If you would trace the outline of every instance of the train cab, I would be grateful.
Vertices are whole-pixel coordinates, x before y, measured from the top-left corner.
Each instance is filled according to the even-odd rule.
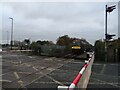
[[[76,40],[74,41],[73,42],[72,49],[72,53],[76,54],[80,54],[81,47],[80,44],[80,40]]]

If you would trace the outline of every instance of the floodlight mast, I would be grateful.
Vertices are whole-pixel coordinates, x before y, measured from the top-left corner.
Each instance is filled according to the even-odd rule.
[[[11,49],[12,51],[13,41],[13,18],[11,17],[8,18],[12,20],[11,25],[11,39],[10,46],[11,44]]]

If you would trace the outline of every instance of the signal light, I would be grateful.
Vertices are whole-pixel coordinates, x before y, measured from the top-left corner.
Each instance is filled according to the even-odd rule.
[[[112,6],[111,6],[106,9],[106,12],[110,12],[109,13],[113,11],[115,8],[116,10],[116,5]]]
[[[114,34],[111,35],[107,34],[106,37],[107,41],[108,40],[112,39],[113,36],[117,36]]]

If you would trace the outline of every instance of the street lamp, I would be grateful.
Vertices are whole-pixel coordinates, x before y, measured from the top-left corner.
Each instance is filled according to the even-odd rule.
[[[8,18],[12,20],[11,27],[11,44],[10,42],[11,46],[11,50],[12,50],[13,42],[13,18],[10,17]]]
[[[9,31],[6,31],[7,35],[6,39],[7,37],[7,45],[9,45]]]
[[[113,38],[111,37],[116,35],[111,35],[107,34],[107,12],[109,12],[109,13],[113,11],[115,8],[116,10],[116,5],[112,6],[109,6],[109,8],[106,4],[105,15],[105,60],[107,63],[107,40],[111,39]]]

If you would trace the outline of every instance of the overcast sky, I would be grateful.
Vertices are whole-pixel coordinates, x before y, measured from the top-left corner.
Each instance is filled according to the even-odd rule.
[[[105,38],[104,37],[105,28],[104,30],[105,24],[104,26],[105,20],[105,6],[106,4],[111,5],[116,5],[119,3],[115,2],[117,3],[95,2],[83,2],[85,3],[79,2],[58,2],[37,2],[33,3],[29,2],[13,2],[9,3],[4,3],[2,7],[2,31],[3,41],[5,44],[7,37],[7,31],[9,31],[9,38],[10,40],[11,20],[8,18],[11,17],[14,19],[14,40],[22,40],[26,38],[28,38],[32,40],[49,40],[55,42],[59,36],[66,35],[70,36],[71,37],[84,38],[92,44],[94,45],[95,40],[101,39]],[[108,33],[117,35],[115,38],[119,37],[118,36],[118,8],[117,6],[115,10],[109,14],[108,15]]]

